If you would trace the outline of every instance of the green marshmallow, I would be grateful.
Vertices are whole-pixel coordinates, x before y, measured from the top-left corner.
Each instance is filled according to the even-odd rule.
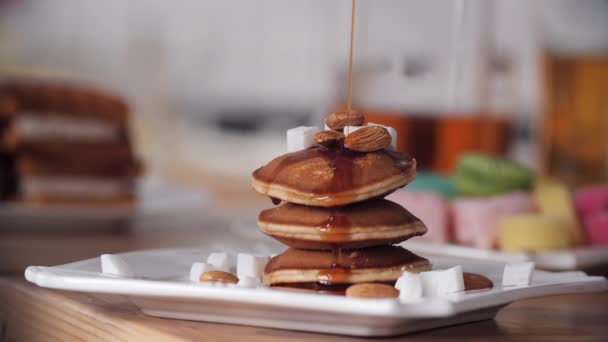
[[[457,196],[457,191],[455,186],[453,182],[448,178],[435,173],[429,172],[418,172],[414,181],[413,181],[406,186],[407,191],[431,192],[435,192],[439,193],[447,199],[451,199]]]
[[[466,154],[461,157],[457,165],[454,180],[455,185],[459,192],[465,195],[478,196],[487,196],[516,191],[531,191],[535,176],[532,170],[520,164],[510,160],[497,158],[492,156],[480,154]]]

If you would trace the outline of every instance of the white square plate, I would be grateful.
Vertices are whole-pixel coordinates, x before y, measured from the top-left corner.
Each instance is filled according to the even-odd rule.
[[[417,302],[403,303],[396,299],[357,299],[338,296],[275,290],[265,288],[251,289],[194,283],[188,281],[189,269],[193,262],[204,260],[209,251],[201,249],[167,249],[130,252],[121,255],[136,274],[137,278],[123,278],[102,274],[99,258],[53,267],[29,266],[25,273],[25,279],[42,287],[76,291],[125,295],[146,314],[160,317],[237,324],[316,332],[363,336],[380,336],[395,335],[444,326],[493,318],[500,308],[516,300],[547,295],[600,291],[608,289],[606,279],[602,277],[590,277],[581,272],[552,273],[541,271],[535,271],[532,284],[528,286],[504,288],[500,285],[504,264],[495,262],[483,262],[451,257],[431,257],[435,270],[462,264],[464,271],[487,275],[496,285],[492,290],[457,293],[441,298],[423,299]]]

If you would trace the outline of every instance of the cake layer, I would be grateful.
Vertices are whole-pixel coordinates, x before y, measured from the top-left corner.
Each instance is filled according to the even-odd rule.
[[[344,205],[373,198],[382,197],[400,187],[405,185],[415,178],[416,163],[414,159],[400,153],[383,150],[365,153],[360,153],[341,148],[332,148],[317,146],[309,149],[283,155],[276,158],[266,165],[254,171],[252,178],[252,185],[257,192],[287,202],[315,206],[329,207]]]
[[[129,145],[124,143],[108,143],[78,142],[80,143],[49,140],[34,142],[24,142],[15,147],[14,154],[20,156],[26,156],[41,162],[58,163],[98,163],[97,165],[104,163],[110,164],[114,163],[131,164],[135,163],[134,157],[131,149]]]
[[[24,200],[45,199],[86,199],[98,200],[115,199],[132,196],[134,189],[134,183],[129,180],[94,177],[42,176],[25,176],[20,178],[19,183],[19,198]]]
[[[396,243],[406,240],[411,237],[424,234],[427,230],[424,224],[407,210],[396,203],[386,200],[371,200],[337,208],[314,207],[290,204],[286,204],[261,212],[258,218],[258,225],[264,233],[292,247],[310,249],[331,249],[337,246],[344,248],[358,248]]]
[[[42,116],[32,112],[21,112],[16,115],[13,125],[14,134],[19,140],[26,141],[49,140],[56,139],[70,141],[91,141],[110,142],[123,140],[125,135],[121,130],[121,126],[102,120],[84,117],[84,118],[71,116],[61,113],[46,113]]]
[[[101,91],[79,86],[63,84],[38,82],[20,82],[16,83],[5,84],[0,90],[3,96],[11,97],[15,100],[20,111],[29,111],[42,114],[50,112],[58,112],[81,117],[89,117],[102,119],[123,125],[126,125],[129,110],[127,105],[121,98]]]
[[[55,176],[59,175],[72,176],[91,176],[107,178],[115,178],[132,179],[138,176],[141,171],[140,165],[136,162],[116,161],[99,159],[83,158],[83,160],[50,160],[33,158],[28,156],[20,156],[16,158],[16,174],[23,176],[29,175],[42,176]]]
[[[339,250],[331,251],[319,251],[290,248],[283,253],[271,259],[264,269],[263,283],[267,285],[275,285],[301,283],[318,283],[327,285],[342,284],[349,284],[365,282],[395,282],[403,271],[418,272],[426,271],[432,269],[429,261],[416,255],[401,247],[395,246],[383,246],[346,251]]]

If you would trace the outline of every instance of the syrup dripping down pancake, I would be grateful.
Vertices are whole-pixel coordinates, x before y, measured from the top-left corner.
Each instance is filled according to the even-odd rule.
[[[416,168],[416,160],[400,153],[385,150],[363,153],[356,152],[339,147],[334,148],[318,146],[304,150],[283,155],[276,158],[266,165],[254,171],[252,178],[252,186],[257,192],[286,202],[314,206],[330,207],[345,205],[374,198],[380,198],[407,184],[415,178]]]

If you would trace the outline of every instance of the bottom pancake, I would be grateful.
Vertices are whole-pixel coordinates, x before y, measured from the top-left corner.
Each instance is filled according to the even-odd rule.
[[[287,286],[300,284],[345,285],[368,282],[377,282],[388,283],[395,282],[403,271],[418,272],[431,270],[431,262],[401,247],[395,246],[382,246],[355,250],[333,251],[305,250],[291,248],[270,260],[264,269],[263,283],[268,286]]]

